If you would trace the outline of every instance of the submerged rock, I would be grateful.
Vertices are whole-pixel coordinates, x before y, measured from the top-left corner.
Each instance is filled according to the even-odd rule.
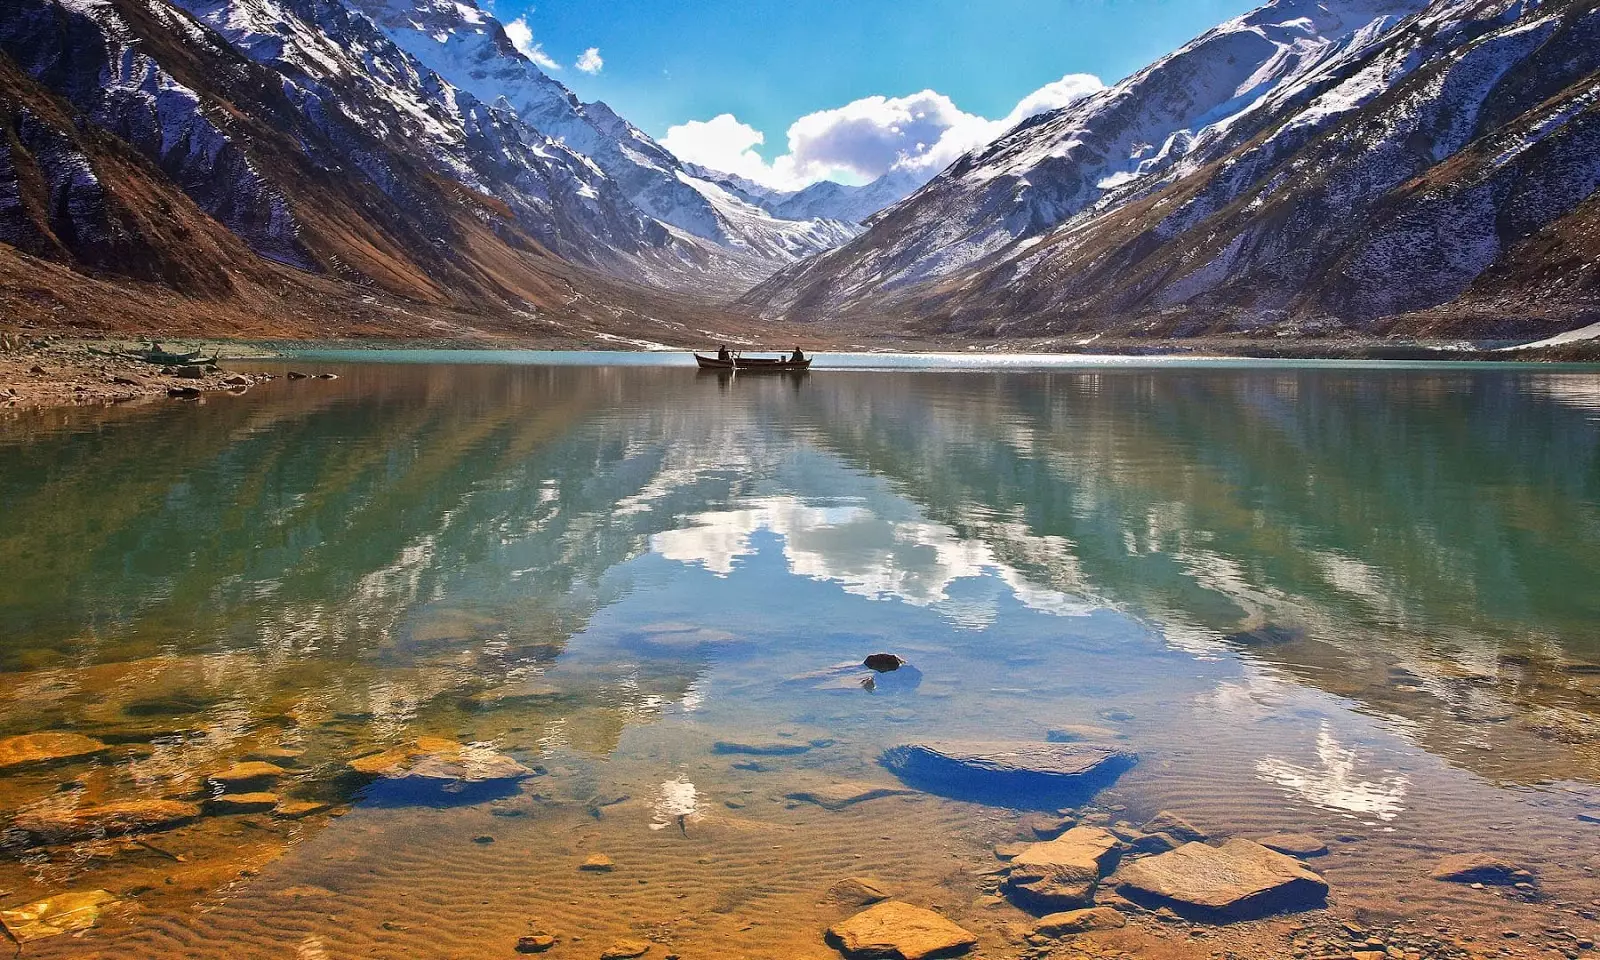
[[[200,807],[190,803],[168,800],[128,800],[66,810],[36,810],[21,814],[13,822],[12,827],[38,843],[61,843],[102,836],[110,836],[163,831],[189,822],[201,816]]]
[[[786,795],[786,799],[813,803],[830,810],[839,810],[865,801],[894,796],[913,795],[917,792],[899,786],[848,781],[791,792]]]
[[[234,764],[224,769],[210,774],[208,778],[212,783],[225,788],[238,788],[269,783],[287,775],[289,771],[273,763],[262,761],[249,761]]]
[[[1098,827],[1082,826],[1070,829],[1054,840],[1031,845],[1011,859],[1005,889],[1008,895],[1021,905],[1033,909],[1053,911],[1089,906],[1102,874],[1115,865],[1120,852],[1120,841],[1109,832]]]
[[[863,692],[891,694],[910,692],[918,688],[923,678],[921,671],[909,663],[897,658],[898,666],[892,669],[879,671],[860,661],[841,663],[827,668],[790,677],[784,683],[802,685],[812,690],[835,693],[858,693]]]
[[[19,944],[89,929],[96,924],[105,908],[118,902],[118,898],[106,890],[62,894],[15,908],[0,911],[0,923]]]
[[[863,665],[877,672],[891,672],[897,670],[907,662],[896,655],[887,653],[875,653],[864,658]]]
[[[1329,851],[1327,845],[1315,837],[1306,834],[1292,833],[1280,833],[1261,838],[1258,842],[1269,849],[1292,856],[1304,859],[1326,855]]]
[[[1234,920],[1251,919],[1273,913],[1317,907],[1324,902],[1329,888],[1325,880],[1295,859],[1248,840],[1236,837],[1216,848],[1194,841],[1167,853],[1126,863],[1113,878],[1119,893],[1136,902],[1172,908],[1176,913],[1211,920]]]
[[[615,863],[610,857],[604,854],[592,854],[578,868],[583,871],[594,872],[612,872],[615,868]]]
[[[357,773],[389,780],[429,781],[438,784],[466,784],[519,780],[533,775],[533,771],[515,760],[489,747],[460,744],[443,738],[423,737],[412,743],[351,761],[348,767]]]
[[[864,906],[888,899],[891,894],[875,880],[867,878],[852,877],[838,881],[829,888],[827,895],[828,899],[841,903],[859,906]]]
[[[1164,810],[1159,812],[1141,828],[1145,834],[1162,834],[1180,842],[1188,842],[1208,839],[1207,833],[1176,814]]]
[[[804,740],[786,739],[772,739],[770,740],[717,740],[713,746],[713,752],[719,754],[734,754],[768,756],[782,756],[803,754],[813,749],[813,743]]]
[[[1480,853],[1468,853],[1448,856],[1439,861],[1430,874],[1432,879],[1460,883],[1481,883],[1487,885],[1509,886],[1521,883],[1529,883],[1535,880],[1535,874],[1529,870],[1497,856]]]
[[[651,950],[652,945],[644,941],[628,940],[620,940],[611,945],[600,954],[601,960],[629,960],[643,956]]]
[[[1127,734],[1104,727],[1091,725],[1069,724],[1050,728],[1045,735],[1048,742],[1104,741],[1114,739],[1127,739]]]
[[[556,945],[557,940],[553,935],[540,933],[521,936],[516,943],[514,949],[519,953],[527,954],[544,952],[552,948]]]
[[[331,802],[283,799],[279,801],[272,811],[274,818],[296,820],[331,810],[333,806]]]
[[[934,793],[1016,807],[1059,807],[1086,798],[1109,784],[1138,761],[1136,754],[1106,746],[1078,743],[995,741],[931,741],[899,745],[884,752],[881,761],[888,769],[909,784]]]
[[[967,951],[978,942],[976,936],[944,917],[932,911],[896,901],[885,901],[830,927],[826,933],[827,941],[850,958],[898,958],[902,960],[915,960]]]
[[[1049,914],[1041,918],[1033,929],[1032,936],[1055,939],[1087,931],[1123,928],[1126,924],[1126,918],[1114,908],[1101,906]]]
[[[219,814],[235,814],[271,811],[278,807],[281,801],[277,795],[265,792],[244,792],[240,793],[225,793],[211,798],[207,804],[208,812]]]
[[[1035,814],[1024,818],[1019,827],[1019,834],[1029,839],[1044,841],[1056,839],[1077,824],[1077,817],[1057,814]]]
[[[95,756],[111,748],[99,740],[72,733],[36,733],[0,739],[0,769],[36,765],[45,765]]]

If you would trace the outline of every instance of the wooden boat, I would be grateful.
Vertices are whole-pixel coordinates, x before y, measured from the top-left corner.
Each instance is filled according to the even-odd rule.
[[[776,358],[749,358],[737,356],[729,360],[722,360],[714,356],[709,357],[694,353],[699,369],[710,370],[753,372],[791,372],[808,370],[812,362],[810,358],[799,361],[795,361],[786,357]]]
[[[213,365],[218,362],[220,355],[205,359],[201,350],[183,354],[173,353],[156,348],[128,351],[104,351],[91,348],[90,353],[121,359],[134,360],[164,366],[199,365]]]

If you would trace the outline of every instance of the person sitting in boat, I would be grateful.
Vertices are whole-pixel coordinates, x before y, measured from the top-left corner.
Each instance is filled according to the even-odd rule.
[[[727,346],[724,344],[719,346],[717,354],[717,359],[722,362],[730,362],[732,358]]]
[[[790,361],[796,363],[804,362],[806,359],[801,349],[797,346],[794,350]]]

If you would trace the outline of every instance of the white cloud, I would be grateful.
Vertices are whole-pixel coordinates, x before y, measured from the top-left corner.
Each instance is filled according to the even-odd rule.
[[[1023,98],[1008,116],[1000,122],[1003,126],[1002,133],[1026,119],[1070,104],[1104,88],[1099,78],[1088,74],[1068,74],[1061,79],[1046,85]]]
[[[604,61],[597,47],[590,47],[580,56],[574,65],[579,71],[589,74],[597,74],[603,69]]]
[[[788,186],[789,177],[780,175],[779,167],[788,173],[787,157],[780,157],[775,164],[769,165],[754,149],[766,141],[763,133],[739,121],[731,114],[721,114],[708,121],[691,121],[671,127],[660,143],[682,160],[765,183]]]
[[[516,48],[540,68],[547,70],[561,70],[561,65],[546,53],[540,44],[534,42],[531,28],[525,17],[519,17],[504,25],[505,32]]]
[[[907,171],[927,180],[965,152],[990,142],[1026,118],[1063,106],[1104,88],[1098,78],[1085,74],[1071,74],[1026,95],[1004,119],[992,120],[960,110],[950,98],[931,89],[899,98],[875,96],[801,117],[788,129],[788,152],[768,164],[755,148],[765,143],[765,135],[727,113],[708,121],[693,121],[670,128],[662,144],[683,159],[779,188],[794,189],[827,177],[870,181],[891,170]]]

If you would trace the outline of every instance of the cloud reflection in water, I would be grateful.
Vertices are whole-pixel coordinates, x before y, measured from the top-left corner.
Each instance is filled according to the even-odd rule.
[[[1062,616],[1087,616],[1093,608],[1081,599],[1029,582],[1020,571],[1001,561],[986,542],[963,538],[952,527],[923,519],[888,520],[857,501],[809,501],[783,495],[749,500],[739,509],[702,512],[691,517],[687,526],[653,535],[650,549],[667,559],[699,566],[723,578],[733,573],[739,560],[755,555],[754,535],[765,530],[779,539],[790,574],[839,585],[848,593],[873,599],[896,599],[915,606],[932,608],[959,625],[980,628],[992,621],[999,596],[955,588],[960,581],[998,580],[1016,600],[1032,610]]]

